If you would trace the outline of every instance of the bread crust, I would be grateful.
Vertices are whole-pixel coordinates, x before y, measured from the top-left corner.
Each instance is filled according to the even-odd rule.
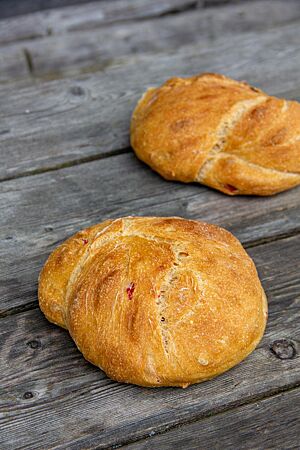
[[[41,310],[50,321],[67,329],[85,358],[103,370],[114,380],[146,386],[186,386],[209,379],[233,367],[253,351],[263,335],[267,318],[267,303],[254,264],[237,239],[228,232],[214,225],[172,217],[167,218],[149,217],[129,217],[105,222],[84,230],[67,240],[51,254],[40,275],[39,284],[39,302]]]
[[[172,78],[158,88],[150,88],[139,101],[133,113],[131,123],[131,144],[137,156],[165,178],[169,180],[177,180],[185,182],[198,182],[219,190],[229,195],[247,194],[264,195],[272,195],[300,184],[300,104],[269,96],[262,91],[243,82],[239,82],[221,75],[205,73],[191,78]]]

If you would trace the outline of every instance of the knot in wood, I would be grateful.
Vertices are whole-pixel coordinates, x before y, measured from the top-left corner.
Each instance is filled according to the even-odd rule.
[[[23,398],[27,400],[28,399],[30,399],[34,397],[34,394],[31,392],[25,392],[23,396]]]
[[[84,95],[84,89],[82,87],[78,86],[72,86],[70,89],[71,94],[75,95],[76,96],[80,96]]]
[[[293,359],[296,355],[296,349],[294,344],[291,340],[285,339],[281,339],[273,342],[270,347],[271,352],[278,358],[282,360],[291,359]]]
[[[28,342],[27,341],[27,346],[31,348],[32,349],[37,349],[41,347],[41,342],[37,340],[33,340]]]

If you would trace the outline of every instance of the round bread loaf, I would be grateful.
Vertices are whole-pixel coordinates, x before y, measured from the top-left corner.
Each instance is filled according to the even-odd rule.
[[[173,78],[158,88],[150,88],[140,100],[133,114],[131,124],[131,144],[137,156],[168,180],[177,180],[185,182],[198,182],[212,187],[230,195],[244,194],[269,195],[288,189],[300,184],[300,104],[269,96],[263,92],[243,82],[238,82],[218,74],[203,74],[185,79]]]
[[[50,256],[41,273],[39,283],[39,306],[50,321],[68,329],[77,346],[87,360],[104,370],[108,376],[115,380],[146,386],[186,386],[209,379],[231,368],[251,353],[262,337],[265,328],[267,315],[267,302],[253,262],[235,237],[225,230],[213,225],[172,217],[168,218],[150,217],[129,217],[121,219],[110,220],[81,231],[57,248]]]

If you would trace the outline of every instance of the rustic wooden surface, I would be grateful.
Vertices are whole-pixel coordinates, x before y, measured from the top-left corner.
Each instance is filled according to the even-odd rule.
[[[0,392],[0,449],[58,449],[114,448],[122,446],[132,448],[237,449],[288,449],[300,447],[299,360],[300,338],[299,318],[300,284],[300,188],[269,198],[231,198],[203,186],[165,181],[136,159],[129,146],[128,131],[130,115],[137,99],[148,86],[157,84],[174,75],[189,75],[202,71],[218,71],[255,84],[273,94],[300,100],[300,5],[298,1],[264,0],[234,2],[178,0],[104,0],[70,6],[65,5],[84,2],[69,0],[48,2],[49,10],[43,10],[45,2],[0,1],[0,7],[0,109],[0,347],[1,351]],[[36,292],[38,274],[49,253],[61,241],[79,229],[107,218],[131,214],[148,215],[175,215],[208,221],[226,227],[241,240],[256,264],[269,300],[269,319],[266,333],[258,348],[243,363],[214,380],[186,389],[146,389],[114,382],[84,360],[65,331],[47,322],[38,309]],[[15,6],[15,17],[11,11],[12,2]]]
[[[145,55],[128,58],[121,63],[99,73],[87,74],[74,78],[66,78],[55,81],[40,83],[16,89],[14,84],[0,86],[1,121],[0,136],[0,144],[5,154],[0,170],[0,179],[6,179],[25,174],[30,174],[79,162],[88,159],[100,158],[107,154],[128,148],[129,143],[128,134],[130,115],[137,100],[147,87],[160,83],[172,75],[187,75],[204,71],[216,71],[225,73],[238,79],[246,79],[273,94],[282,94],[289,97],[289,89],[293,89],[292,98],[299,98],[300,88],[298,84],[300,27],[294,24],[267,31],[259,35],[255,33],[233,37],[229,40],[217,39],[215,43],[205,48],[197,44],[183,47],[176,52],[159,53],[155,56]]]
[[[187,448],[198,450],[204,448],[210,448],[223,450],[224,448],[235,450],[241,447],[241,442],[244,449],[255,450],[261,450],[264,441],[265,448],[287,450],[299,448],[299,440],[297,436],[299,429],[300,389],[298,388],[284,395],[280,394],[273,397],[238,408],[201,421],[201,425],[197,422],[184,427],[180,427],[167,433],[139,442],[123,447],[129,450],[141,449],[146,450],[154,449]]]
[[[20,27],[20,19],[4,21],[3,26],[0,30],[0,56],[2,60],[1,81],[12,77],[19,78],[24,76],[21,69],[28,70],[28,76],[47,76],[53,78],[68,74],[83,73],[87,71],[102,70],[129,55],[161,53],[166,50],[175,50],[197,42],[197,50],[206,49],[208,45],[230,39],[234,36],[251,32],[259,33],[273,30],[274,26],[297,23],[300,18],[300,3],[293,1],[287,9],[285,0],[255,0],[251,2],[244,2],[234,5],[229,8],[225,6],[214,9],[189,8],[180,14],[165,14],[179,6],[180,1],[157,1],[139,0],[137,7],[130,9],[130,0],[121,3],[113,1],[74,7],[76,11],[68,14],[55,10],[49,14],[41,13],[25,16]],[[184,6],[188,7],[191,2],[186,1]]]
[[[32,310],[2,318],[0,337],[3,360],[0,401],[2,405],[3,419],[1,430],[6,447],[26,445],[30,448],[39,448],[41,439],[51,448],[62,443],[64,448],[103,448],[143,438],[154,432],[162,432],[177,425],[196,420],[293,388],[299,384],[300,370],[298,353],[300,337],[299,320],[299,263],[300,237],[296,236],[254,247],[248,250],[255,261],[268,296],[270,308],[268,326],[263,340],[253,354],[237,367],[210,382],[192,386],[187,389],[147,389],[116,383],[107,379],[104,374],[84,361],[66,331],[47,322],[35,305]],[[34,434],[25,433],[28,426],[36,430]]]

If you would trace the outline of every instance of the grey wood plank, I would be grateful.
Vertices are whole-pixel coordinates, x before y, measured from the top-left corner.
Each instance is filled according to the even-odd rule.
[[[0,51],[0,82],[10,81],[15,78],[28,78],[30,75],[25,55],[24,50],[21,46],[16,46],[13,48],[7,48]]]
[[[272,449],[290,450],[300,448],[300,388],[248,405],[184,426],[179,427],[173,430],[124,447],[129,450],[163,449],[193,449],[201,450],[208,449],[225,450],[247,449],[251,450]]]
[[[36,39],[36,38],[56,35],[74,31],[81,31],[85,29],[92,29],[118,22],[133,20],[142,20],[149,17],[159,16],[174,12],[202,6],[202,0],[116,0],[105,0],[90,2],[83,5],[75,5],[62,7],[61,1],[59,0],[56,8],[43,11],[39,11],[17,17],[13,17],[0,21],[0,45],[5,43],[24,40]]]
[[[55,8],[69,6],[79,4],[89,3],[92,0],[25,0],[0,0],[0,7],[1,5],[0,14],[1,19],[5,18],[18,16],[31,13],[37,11],[47,10]]]
[[[34,12],[76,5],[79,4],[86,4],[87,7],[91,0],[26,0],[26,2],[23,0],[0,0],[1,7],[0,16],[1,18],[5,18],[28,14]],[[176,8],[171,11],[178,12],[187,5],[191,4],[191,7],[196,4],[196,6],[213,7],[222,4],[226,4],[235,3],[243,1],[250,1],[248,0],[196,0],[188,2],[185,0],[181,0]],[[130,0],[130,4],[137,3],[137,0]],[[103,1],[105,0],[98,0],[98,2]]]
[[[16,89],[14,83],[0,88],[1,119],[0,138],[0,154],[2,163],[0,167],[0,179],[5,179],[77,162],[85,158],[95,158],[112,151],[126,148],[129,144],[128,132],[130,116],[137,100],[147,87],[159,84],[171,76],[182,75],[186,76],[205,71],[221,72],[238,79],[246,79],[273,94],[297,88],[300,59],[300,26],[291,25],[256,35],[252,33],[216,43],[203,49],[197,45],[187,46],[175,52],[152,56],[137,56],[93,76],[87,75],[71,79],[38,84],[30,87]]]
[[[256,400],[296,386],[300,381],[299,348],[300,331],[299,326],[299,261],[300,235],[250,249],[250,253],[256,262],[269,302],[269,318],[266,333],[258,348],[242,363],[216,379],[184,389],[145,389],[130,385],[119,384],[107,379],[101,371],[84,361],[65,331],[47,322],[38,309],[1,319],[0,338],[2,364],[1,379],[0,433],[4,444],[0,448],[66,448],[70,449],[87,448],[103,448],[111,445],[122,444],[148,436],[154,432],[164,431],[172,426],[206,417],[241,404]]]
[[[0,285],[0,311],[2,315],[17,307],[22,308],[35,301],[36,284],[39,270],[50,252],[59,242],[82,228],[101,221],[105,218],[132,215],[180,216],[215,223],[229,229],[248,246],[263,240],[299,232],[299,210],[300,203],[299,188],[268,198],[248,197],[230,197],[200,185],[167,182],[138,160],[130,153],[68,168],[1,183],[0,202],[0,277],[3,281]]]
[[[22,48],[26,49],[26,56],[30,55],[31,72],[36,76],[46,76],[57,77],[67,74],[71,70],[76,72],[100,69],[111,63],[113,59],[141,53],[155,53],[167,50],[174,50],[184,45],[197,43],[199,48],[205,48],[217,39],[228,39],[232,36],[250,31],[265,31],[269,28],[291,22],[300,20],[300,2],[290,2],[288,8],[285,0],[259,0],[230,6],[225,6],[214,9],[198,9],[179,14],[142,21],[121,23],[104,28],[98,27],[91,30],[89,24],[84,22],[76,26],[75,32],[48,36],[29,41],[24,41],[0,49],[3,58],[8,57],[8,76],[12,76],[10,63],[15,53],[19,54]],[[6,65],[4,60],[1,73],[3,79],[6,75]],[[73,20],[78,21],[77,16],[73,16]],[[15,77],[20,77],[16,69]]]

